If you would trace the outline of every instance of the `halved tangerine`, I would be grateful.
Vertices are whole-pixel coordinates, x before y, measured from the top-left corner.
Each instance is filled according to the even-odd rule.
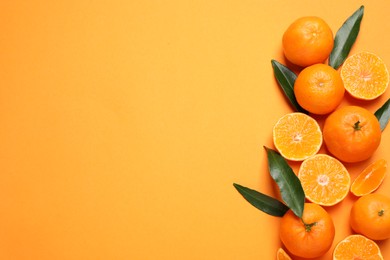
[[[387,165],[387,161],[383,159],[379,159],[366,167],[356,178],[353,182],[351,186],[351,192],[356,196],[361,196],[366,195],[374,191],[380,186],[384,179],[386,175]]]
[[[367,238],[361,235],[351,235],[347,237],[338,243],[335,248],[333,254],[333,260],[363,259],[378,260],[384,260],[379,247],[374,241]]]
[[[305,114],[297,112],[287,114],[280,118],[273,128],[273,139],[275,147],[284,158],[294,161],[301,161],[317,153],[321,147],[323,139],[321,130],[316,120]]]
[[[385,63],[384,63],[382,59],[375,54],[368,52],[361,52],[351,56],[345,60],[340,72],[345,88],[353,97],[364,100],[372,100],[380,96],[386,91],[389,81],[389,73]]]
[[[343,164],[337,159],[325,154],[317,154],[303,161],[298,172],[298,178],[300,179],[306,198],[312,202],[316,203],[323,206],[332,206],[342,201],[348,194],[350,186],[350,177],[349,173]]]

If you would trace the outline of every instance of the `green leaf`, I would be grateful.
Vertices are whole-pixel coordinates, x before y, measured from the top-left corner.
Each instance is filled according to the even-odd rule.
[[[330,55],[329,60],[329,65],[335,69],[338,69],[348,56],[351,49],[358,35],[360,28],[361,21],[363,17],[364,11],[364,6],[361,6],[358,10],[353,13],[344,23],[341,27],[336,34],[334,42],[334,46]]]
[[[301,218],[303,213],[305,199],[305,195],[300,181],[286,161],[280,154],[273,150],[269,148],[265,147],[267,153],[269,170],[272,177],[276,182],[279,187],[281,194],[283,200],[289,208],[293,211],[295,215]]]
[[[252,205],[258,209],[270,215],[280,217],[284,215],[289,209],[287,206],[278,200],[269,196],[259,192],[240,185],[235,183],[234,182],[234,186],[241,195]]]
[[[375,115],[377,118],[380,124],[381,130],[383,131],[386,127],[389,121],[390,117],[390,99],[388,99],[375,113]]]
[[[298,103],[295,97],[294,92],[294,84],[297,77],[295,73],[288,68],[277,61],[275,60],[271,60],[272,65],[275,77],[279,85],[290,102],[294,109],[296,111],[304,113],[307,113]]]

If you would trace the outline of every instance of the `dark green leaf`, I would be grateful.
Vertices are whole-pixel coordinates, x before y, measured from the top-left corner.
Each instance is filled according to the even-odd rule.
[[[298,103],[295,97],[294,92],[294,84],[297,77],[295,73],[293,72],[288,68],[277,61],[276,60],[272,60],[271,62],[276,80],[293,107],[295,111],[306,113],[307,113]]]
[[[377,118],[380,124],[381,130],[383,131],[387,125],[389,121],[390,117],[390,99],[388,99],[375,113],[375,115]]]
[[[361,21],[363,17],[364,11],[364,6],[361,6],[358,10],[353,13],[344,23],[341,27],[336,34],[334,42],[334,46],[329,58],[329,65],[335,69],[338,69],[339,67],[345,60],[348,56],[351,49],[358,35],[360,28]]]
[[[303,211],[305,199],[305,195],[300,181],[286,161],[280,154],[273,150],[269,148],[265,147],[267,153],[269,170],[272,177],[276,182],[279,187],[281,194],[283,200],[287,205],[294,213],[297,216],[301,218]]]
[[[269,196],[259,192],[240,185],[235,183],[233,185],[242,196],[252,205],[258,209],[270,215],[280,217],[284,215],[289,209],[287,206],[278,200]]]

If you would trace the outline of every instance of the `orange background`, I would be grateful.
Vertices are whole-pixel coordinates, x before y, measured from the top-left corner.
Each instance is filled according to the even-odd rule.
[[[279,219],[260,212],[247,203],[232,186],[233,182],[276,196],[268,171],[264,145],[272,147],[272,127],[281,116],[292,111],[275,82],[270,61],[274,58],[285,64],[281,47],[281,37],[288,25],[299,16],[316,15],[326,20],[335,33],[349,15],[364,4],[365,12],[359,37],[351,53],[367,50],[378,54],[390,66],[389,1],[248,1],[184,1],[180,0],[162,1],[88,1],[84,0],[54,1],[43,0],[31,1],[0,1],[0,259],[131,259],[138,260],[161,259],[275,259],[275,253],[280,244],[278,236]],[[342,203],[328,209],[333,218],[337,229],[334,245],[351,232],[348,225],[348,216],[354,197],[349,195]],[[390,128],[383,133],[382,143],[375,156],[366,162],[347,166],[353,177],[369,163],[380,157],[390,161]],[[345,103],[361,104],[374,112],[390,97],[389,91],[373,102],[358,103],[346,95]],[[390,257],[390,240],[379,243],[385,259]],[[390,195],[390,180],[388,176],[378,191]],[[332,259],[330,252],[321,259]]]

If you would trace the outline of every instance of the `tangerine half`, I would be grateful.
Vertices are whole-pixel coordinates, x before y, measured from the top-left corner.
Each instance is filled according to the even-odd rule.
[[[347,237],[338,243],[335,248],[333,252],[333,260],[361,259],[380,260],[384,260],[380,250],[379,246],[373,241],[361,235],[355,234]]]
[[[382,95],[387,89],[389,81],[389,73],[385,63],[384,63],[382,59],[375,54],[368,52],[362,52],[355,54],[346,59],[341,69],[341,77],[344,83],[345,88],[350,95],[358,99],[367,100],[372,100]]]
[[[296,112],[285,115],[278,120],[273,129],[273,139],[275,147],[284,158],[294,161],[301,161],[317,153],[321,147],[323,138],[321,130],[316,120],[305,114]]]
[[[298,176],[301,182],[306,198],[310,201],[323,206],[331,206],[340,202],[348,195],[350,186],[350,177],[349,173],[342,163],[337,159],[325,154],[317,154],[303,161],[298,172]]]

